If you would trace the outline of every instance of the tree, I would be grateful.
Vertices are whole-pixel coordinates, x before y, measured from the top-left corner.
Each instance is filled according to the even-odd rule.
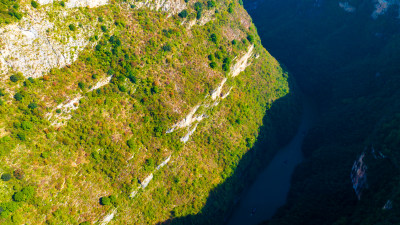
[[[38,8],[39,4],[35,1],[31,1],[31,3],[32,7],[37,8]]]
[[[106,26],[105,25],[101,25],[101,29],[103,32],[107,32],[108,30]]]
[[[12,197],[15,202],[25,202],[33,198],[34,196],[35,191],[33,186],[26,186],[28,187],[24,187],[21,191],[15,193]]]
[[[216,7],[214,6],[216,5],[215,1],[209,0],[211,1],[207,1],[207,7],[210,8]]]
[[[253,43],[254,41],[254,36],[250,34],[248,34],[247,39],[250,43]]]
[[[16,82],[20,80],[19,79],[16,75],[12,75],[11,77],[10,75],[10,79],[12,82]]]
[[[214,62],[211,62],[210,65],[211,68],[214,68],[218,65]]]
[[[111,205],[111,201],[109,197],[101,197],[100,200],[100,204],[103,205]]]
[[[37,108],[38,107],[37,103],[33,102],[29,104],[28,107],[29,109],[33,109],[32,110]]]
[[[188,15],[188,14],[187,10],[184,10],[182,11],[177,15],[182,18],[186,18]]]
[[[5,181],[9,181],[11,178],[11,174],[7,173],[3,174],[2,173],[1,180]]]
[[[79,82],[78,85],[78,86],[80,89],[84,89],[85,88],[85,84],[83,82]]]
[[[76,31],[77,29],[77,28],[74,24],[70,24],[69,27],[70,30],[72,31]]]
[[[218,38],[216,34],[214,33],[210,35],[210,40],[215,43],[219,42],[218,41]]]
[[[14,95],[14,99],[17,101],[21,101],[23,99],[23,95],[19,93],[17,93]]]

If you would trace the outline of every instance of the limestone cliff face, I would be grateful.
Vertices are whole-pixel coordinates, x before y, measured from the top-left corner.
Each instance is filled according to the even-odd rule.
[[[0,79],[6,79],[6,74],[13,72],[22,72],[25,77],[39,78],[53,68],[61,68],[72,63],[77,60],[79,54],[84,48],[95,45],[95,41],[90,42],[89,38],[96,34],[101,35],[96,31],[97,22],[97,18],[89,18],[89,16],[82,13],[81,7],[95,8],[108,4],[108,0],[70,0],[65,3],[65,8],[59,6],[59,2],[51,0],[41,0],[37,2],[44,6],[36,9],[29,5],[24,6],[22,12],[27,15],[19,22],[0,27]],[[146,7],[151,10],[162,11],[172,15],[181,11],[186,8],[186,3],[181,0],[159,0],[155,1],[131,1],[138,8]],[[74,32],[69,29],[70,24],[81,27]]]

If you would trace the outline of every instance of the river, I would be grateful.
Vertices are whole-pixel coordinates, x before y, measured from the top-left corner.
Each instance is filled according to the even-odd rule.
[[[227,225],[256,225],[271,218],[277,210],[277,209],[285,204],[290,186],[291,177],[295,168],[303,159],[301,148],[304,139],[307,133],[313,124],[317,115],[318,115],[315,105],[310,98],[303,96],[303,112],[298,130],[292,140],[278,152],[266,168],[262,171],[260,173],[252,185],[243,193],[240,201],[234,210],[231,217],[228,221]]]

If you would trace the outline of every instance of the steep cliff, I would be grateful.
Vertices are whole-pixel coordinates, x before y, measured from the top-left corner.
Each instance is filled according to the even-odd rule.
[[[0,183],[0,224],[152,224],[203,212],[207,201],[208,223],[221,223],[236,197],[251,178],[261,161],[271,156],[279,143],[275,135],[282,140],[292,132],[297,110],[293,87],[287,74],[262,46],[250,17],[238,1],[214,1],[200,2],[173,0],[157,1],[90,1],[82,0],[54,1],[50,0],[26,1],[2,1],[6,6],[0,25],[0,150],[2,179]],[[211,192],[222,185],[226,190],[208,198]],[[254,147],[254,143],[263,143],[264,152]]]
[[[399,1],[372,0],[360,1],[327,1],[321,0],[283,1],[267,0],[246,2],[266,48],[292,71],[303,91],[317,99],[321,113],[321,118],[315,127],[306,138],[303,150],[307,158],[294,174],[287,205],[280,210],[268,224],[400,224],[399,205],[400,197],[398,189],[399,171],[399,148],[398,123],[400,74]]]

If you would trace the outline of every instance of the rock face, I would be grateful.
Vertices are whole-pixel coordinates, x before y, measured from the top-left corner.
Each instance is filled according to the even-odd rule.
[[[83,7],[87,7],[92,8],[108,4],[108,0],[69,0],[65,2],[65,6],[68,8]],[[49,4],[51,4],[55,1],[53,0],[38,0],[38,3],[42,5]]]
[[[74,10],[65,10],[61,13],[57,14],[59,18],[50,18],[45,10],[53,10],[52,6],[37,11],[27,9],[27,14],[20,22],[0,28],[0,68],[2,76],[10,72],[22,72],[25,77],[29,77],[38,78],[53,68],[60,68],[70,64],[77,60],[80,51],[89,45],[89,37],[93,35],[95,23],[89,23],[87,18],[81,19],[82,22],[88,22],[80,28],[75,31],[70,31],[67,25],[61,26],[56,25],[58,22],[64,20],[70,20],[74,14]]]
[[[353,189],[354,189],[359,200],[361,199],[362,191],[366,188],[368,188],[367,177],[367,166],[364,162],[365,152],[363,152],[354,163],[352,169],[351,174],[351,178],[353,185]]]
[[[133,4],[138,8],[140,8],[145,7],[150,9],[151,10],[159,11],[160,10],[165,12],[169,12],[169,15],[173,15],[178,13],[187,8],[186,3],[182,0],[153,0],[155,1],[150,0],[146,0],[144,1],[131,1],[131,4]]]

